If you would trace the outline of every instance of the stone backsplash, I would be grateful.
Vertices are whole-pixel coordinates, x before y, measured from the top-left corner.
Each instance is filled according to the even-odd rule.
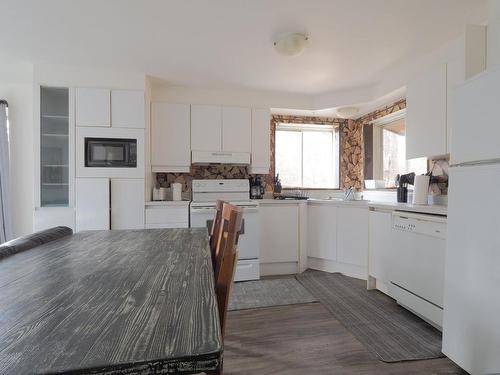
[[[191,183],[193,179],[248,179],[250,176],[247,167],[243,166],[229,166],[218,165],[214,166],[192,166],[189,173],[156,173],[156,182],[162,187],[170,187],[170,184],[175,182],[182,184],[184,192],[191,192]]]
[[[340,127],[340,137],[341,159],[340,165],[341,177],[341,184],[344,189],[353,188],[357,191],[362,191],[364,182],[363,177],[363,125],[353,120],[349,120],[347,123]]]
[[[448,177],[449,163],[448,159],[442,159],[438,160],[429,160],[429,171],[433,174],[431,175],[439,177],[443,176]],[[430,185],[429,191],[431,195],[448,195],[448,182],[444,183],[438,183]]]

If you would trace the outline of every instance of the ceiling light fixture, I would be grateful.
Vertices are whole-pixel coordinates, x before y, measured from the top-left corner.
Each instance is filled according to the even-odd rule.
[[[287,56],[296,56],[301,54],[304,50],[308,42],[309,37],[301,33],[294,32],[290,33],[281,34],[276,37],[274,41],[274,46],[277,52],[282,55]]]
[[[356,115],[360,112],[360,108],[358,107],[349,106],[347,107],[342,107],[337,109],[336,111],[338,116],[345,119],[351,118]]]

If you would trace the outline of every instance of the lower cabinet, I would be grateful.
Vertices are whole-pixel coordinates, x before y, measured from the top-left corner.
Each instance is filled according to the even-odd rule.
[[[363,267],[366,267],[368,262],[368,208],[346,207],[338,207],[337,226],[337,262]]]
[[[76,221],[75,226],[76,232],[88,230],[106,230],[110,229],[110,190],[108,178],[77,178],[75,184],[75,199]]]
[[[144,179],[111,179],[111,229],[144,229],[144,200],[145,194]]]
[[[389,281],[389,268],[391,253],[391,234],[392,216],[391,212],[381,211],[369,211],[369,275],[377,279],[378,283]]]
[[[76,231],[91,230],[124,229],[139,229],[144,228],[144,179],[120,179],[98,178],[77,178],[75,186],[76,225],[75,226]]]
[[[308,207],[308,227],[307,236],[308,256],[316,258],[334,261],[337,259],[337,235],[336,231],[337,225],[337,207],[329,204],[319,204],[311,203]]]
[[[262,204],[259,206],[261,227],[260,228],[260,253],[261,275],[296,273],[298,269],[299,255],[299,205],[296,203],[285,204],[281,203],[270,204]]]
[[[154,202],[146,204],[145,215],[145,225],[146,229],[165,228],[189,228],[189,202],[179,202],[177,203],[171,202],[164,204]]]
[[[319,202],[309,202],[308,209],[307,254],[307,264],[309,268],[315,269],[327,272],[339,272],[349,276],[365,279],[367,278],[368,248],[368,207],[360,206],[354,207],[347,203]]]
[[[54,227],[59,226],[65,226],[71,228],[74,232],[75,228],[75,209],[72,207],[37,207],[34,212],[34,228],[33,228],[35,232],[40,231]]]

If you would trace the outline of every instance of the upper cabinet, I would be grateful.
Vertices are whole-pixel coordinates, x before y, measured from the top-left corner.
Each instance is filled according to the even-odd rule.
[[[450,141],[456,124],[458,120],[455,115],[459,109],[455,108],[451,99],[456,87],[472,77],[482,72],[486,66],[486,27],[478,25],[467,25],[465,32],[463,50],[463,55],[458,56],[448,59],[446,63],[435,64],[413,78],[407,85],[406,139],[406,147],[407,159],[422,157],[433,157],[447,155],[453,156],[455,145]]]
[[[406,155],[408,159],[446,155],[448,151],[447,146],[447,68],[446,64],[440,64],[432,67],[414,78],[407,86],[406,138]]]
[[[107,127],[111,126],[111,119],[110,90],[106,89],[92,88],[76,88],[76,126],[92,126]]]
[[[190,145],[190,105],[186,104],[176,104],[156,102],[152,104],[152,112],[151,116],[152,120],[151,140],[152,146],[152,158],[151,163],[153,172],[189,172],[191,160]]]
[[[222,106],[200,105],[191,105],[191,151],[222,151]]]
[[[113,127],[132,128],[145,128],[145,104],[144,91],[136,90],[111,90],[111,123]]]
[[[251,108],[229,107],[222,107],[222,150],[230,152],[244,152],[251,153],[251,132],[252,134],[251,125]]]
[[[268,174],[270,167],[270,113],[269,109],[252,109],[251,132],[251,159],[250,174]]]
[[[97,88],[76,88],[76,126],[103,127],[132,128],[145,129],[145,106],[144,91],[138,90],[113,90]]]
[[[214,152],[243,153],[250,154],[251,150],[252,137],[251,108],[228,107],[205,105],[191,105],[191,150],[197,152]]]

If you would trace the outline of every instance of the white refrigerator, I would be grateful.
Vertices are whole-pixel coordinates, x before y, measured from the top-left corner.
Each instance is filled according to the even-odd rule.
[[[448,205],[448,228],[446,258],[443,325],[443,353],[471,374],[487,374],[500,373],[500,70],[491,70],[474,77],[455,89],[452,95],[450,182]]]

